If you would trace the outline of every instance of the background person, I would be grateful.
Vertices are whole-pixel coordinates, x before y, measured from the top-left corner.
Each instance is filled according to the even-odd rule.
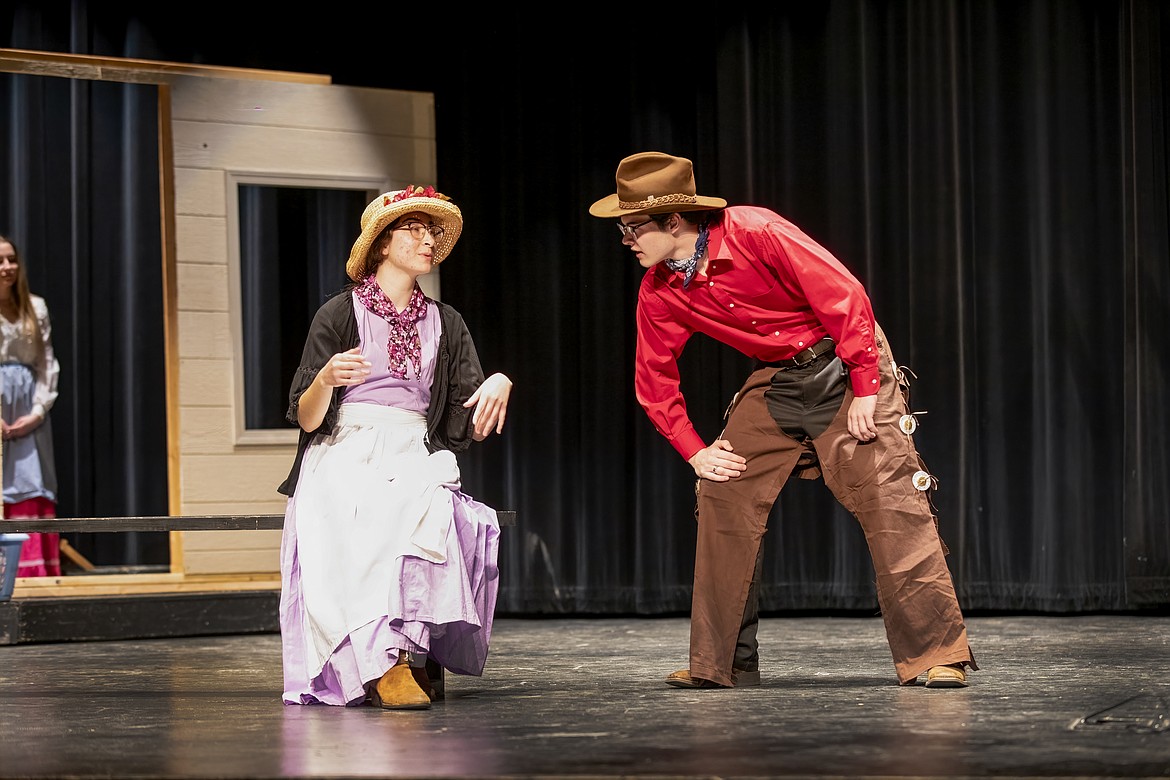
[[[839,502],[857,518],[867,539],[877,578],[877,594],[899,683],[910,684],[925,672],[929,687],[965,687],[967,667],[976,668],[928,493],[935,485],[914,447],[903,371],[897,367],[863,286],[834,256],[789,221],[767,208],[727,205],[724,199],[697,195],[691,160],[647,151],[621,160],[616,173],[617,191],[590,206],[593,216],[617,219],[623,242],[646,271],[638,293],[635,381],[636,396],[657,429],[691,465],[697,478],[697,541],[691,620],[690,666],[667,676],[667,684],[686,689],[759,685],[757,594],[761,569],[762,537],[779,491],[791,475],[823,479]],[[755,359],[754,367],[729,408],[722,434],[710,445],[694,430],[681,391],[677,360],[691,335],[701,332]]]
[[[59,364],[52,347],[49,310],[43,298],[30,292],[27,275],[18,250],[11,239],[0,235],[0,415],[0,434],[3,440],[2,468],[4,519],[52,518],[56,516],[57,481],[49,413],[58,396]],[[17,577],[60,576],[59,533],[30,533],[22,548]]]
[[[300,442],[292,471],[278,490],[289,496],[283,532],[281,618],[286,703],[352,705],[368,701],[388,709],[427,709],[434,694],[424,668],[428,656],[453,673],[479,675],[485,664],[498,588],[498,522],[495,511],[462,493],[455,453],[503,429],[512,382],[500,372],[484,379],[476,349],[462,317],[451,306],[425,297],[416,280],[446,259],[463,229],[460,209],[433,188],[412,187],[380,195],[367,206],[345,270],[354,284],[322,305],[313,319],[290,391],[289,421],[301,426]]]

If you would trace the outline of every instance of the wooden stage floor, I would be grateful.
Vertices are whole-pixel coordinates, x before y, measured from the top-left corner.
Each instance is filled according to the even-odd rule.
[[[281,703],[280,637],[274,633],[0,646],[0,778],[484,778],[1029,777],[1170,777],[1170,616],[1161,615],[992,616],[968,618],[972,646],[981,667],[966,690],[897,686],[880,619],[873,617],[768,617],[761,623],[762,686],[735,690],[689,691],[666,687],[661,678],[685,664],[689,623],[685,618],[498,619],[487,669],[481,678],[447,675],[446,698],[427,711],[393,712],[367,707],[288,706]]]

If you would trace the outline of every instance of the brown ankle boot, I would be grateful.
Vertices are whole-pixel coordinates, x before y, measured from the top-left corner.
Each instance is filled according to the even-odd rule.
[[[373,703],[385,709],[428,709],[431,705],[431,699],[418,685],[409,665],[405,663],[398,663],[385,673],[371,690],[370,696]]]

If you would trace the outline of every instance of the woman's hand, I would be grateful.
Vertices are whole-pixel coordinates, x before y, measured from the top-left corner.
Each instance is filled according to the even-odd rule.
[[[371,372],[372,364],[361,355],[360,347],[356,347],[345,352],[334,354],[318,372],[316,379],[301,395],[297,407],[297,417],[300,427],[307,432],[315,431],[322,423],[328,410],[334,387],[356,385],[364,382]]]
[[[21,438],[30,434],[43,423],[43,418],[37,414],[28,414],[20,417],[11,423],[3,423],[2,434],[4,439],[14,439]]]
[[[473,440],[482,442],[493,431],[498,434],[503,430],[512,383],[510,379],[501,373],[495,373],[487,378],[464,404],[465,408],[476,407],[473,416]]]
[[[348,386],[357,385],[363,383],[371,372],[372,364],[362,356],[360,347],[356,347],[345,352],[335,354],[318,373],[318,380],[326,387]]]

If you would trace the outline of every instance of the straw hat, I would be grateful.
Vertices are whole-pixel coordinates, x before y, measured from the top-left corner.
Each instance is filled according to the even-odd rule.
[[[617,192],[595,202],[588,211],[595,217],[620,217],[625,215],[670,213],[724,208],[728,204],[723,198],[697,196],[691,160],[658,152],[644,152],[627,157],[620,162],[616,174]]]
[[[349,278],[358,282],[363,281],[361,277],[371,245],[384,228],[406,214],[413,212],[423,212],[432,217],[435,223],[443,229],[442,237],[436,238],[431,262],[437,266],[450,252],[460,235],[463,222],[460,209],[451,202],[449,197],[438,192],[431,186],[424,187],[411,185],[402,190],[383,193],[368,204],[361,217],[361,233],[353,245],[346,267]]]

